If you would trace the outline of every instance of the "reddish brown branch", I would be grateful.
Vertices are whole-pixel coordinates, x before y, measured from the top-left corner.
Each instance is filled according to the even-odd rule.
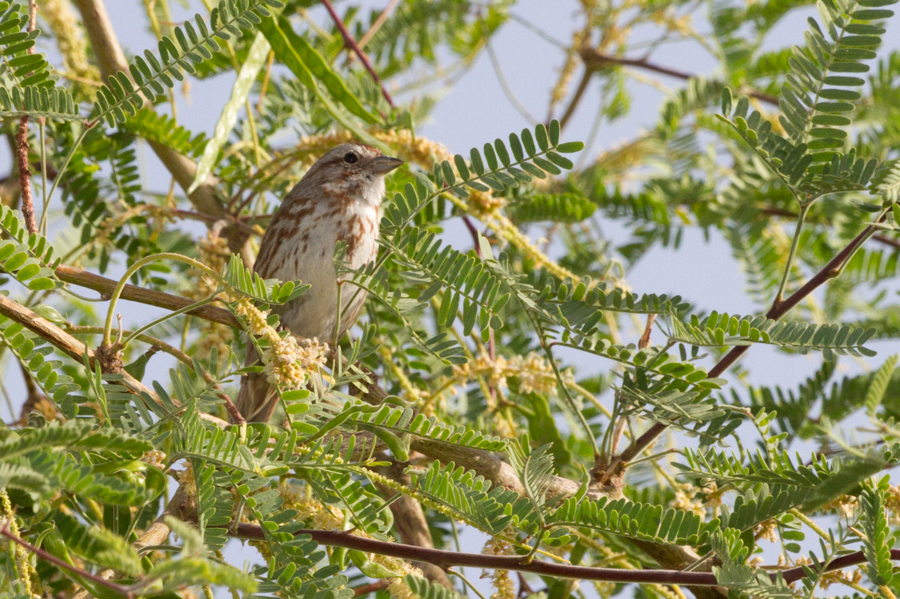
[[[510,570],[564,578],[629,583],[674,584],[701,586],[714,586],[719,584],[713,573],[666,570],[633,570],[579,566],[534,560],[530,561],[525,557],[461,553],[382,541],[356,536],[347,532],[305,529],[296,531],[295,535],[308,535],[319,544],[340,547],[410,560],[431,563],[441,567],[464,566],[480,568]],[[831,571],[866,562],[863,552],[858,551],[833,560],[826,566],[825,571]],[[255,540],[265,540],[262,526],[240,522],[235,533],[238,537]],[[785,581],[789,583],[805,578],[807,574],[802,567],[780,571]],[[892,549],[891,560],[900,560],[900,549]],[[776,573],[772,571],[771,576],[775,579]]]
[[[766,318],[777,321],[800,302],[838,273],[845,263],[854,253],[872,234],[876,227],[870,225],[855,237],[850,243],[799,289],[787,298],[781,301],[776,301],[766,314]],[[621,463],[625,464],[633,459],[648,447],[669,427],[665,424],[655,423],[643,434],[628,446],[619,457]],[[749,345],[733,347],[708,373],[708,378],[717,378],[725,372],[749,349]]]
[[[694,79],[697,75],[649,62],[646,58],[632,59],[607,55],[594,48],[586,47],[579,52],[588,70],[594,71],[613,66],[623,66],[637,68],[684,80]],[[755,90],[750,90],[747,94],[748,96],[778,107],[778,99],[771,95]]]
[[[58,567],[69,571],[84,579],[107,588],[129,599],[138,596],[140,591],[146,585],[140,584],[134,584],[126,586],[105,579],[86,570],[76,567],[61,559],[33,545],[13,534],[8,527],[8,523],[4,523],[0,530],[0,535],[4,536],[14,543],[18,544],[34,554]]]
[[[373,79],[379,86],[383,96],[391,107],[395,109],[395,104],[380,78],[366,55],[349,33],[341,19],[332,6],[329,0],[322,0],[323,4],[326,8],[344,40],[346,46],[352,50],[359,58]]]
[[[194,300],[128,284],[121,294],[121,299],[133,301],[172,310],[178,310],[192,304]],[[58,266],[55,272],[56,276],[62,281],[90,289],[101,293],[101,297],[108,297],[116,287],[117,281],[77,268],[65,266]],[[234,316],[227,310],[207,305],[196,308],[186,313],[211,321],[233,327],[240,326]]]
[[[797,218],[798,214],[789,210],[773,207],[761,208],[760,213],[765,215],[778,216],[788,218]],[[881,234],[872,235],[872,240],[896,249],[900,249],[900,240],[894,239]]]
[[[378,581],[353,587],[354,597],[358,597],[362,596],[385,589],[391,584],[391,579],[382,579]]]

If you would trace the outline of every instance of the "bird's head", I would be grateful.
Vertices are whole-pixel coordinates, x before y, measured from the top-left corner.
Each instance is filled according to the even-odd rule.
[[[337,146],[320,158],[310,169],[302,181],[318,186],[324,194],[336,196],[347,202],[359,202],[376,205],[380,204],[384,195],[384,176],[404,163],[402,160],[384,155],[380,150],[361,143],[346,143]]]

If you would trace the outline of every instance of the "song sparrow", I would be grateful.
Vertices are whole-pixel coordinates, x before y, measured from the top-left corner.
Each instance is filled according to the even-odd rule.
[[[301,281],[311,285],[310,289],[296,299],[275,308],[283,327],[296,336],[330,343],[335,333],[337,313],[337,278],[333,258],[336,243],[343,240],[347,245],[346,260],[351,268],[359,268],[376,258],[379,223],[378,210],[385,193],[384,176],[402,164],[402,160],[384,155],[378,150],[367,145],[351,143],[337,146],[320,158],[290,192],[276,212],[263,238],[254,270],[262,277]],[[243,377],[236,407],[248,421],[268,421],[277,405],[277,394],[263,373],[252,373]],[[338,338],[356,321],[366,295],[351,286],[343,289],[341,296],[341,319]],[[246,364],[258,362],[257,352],[251,344]]]

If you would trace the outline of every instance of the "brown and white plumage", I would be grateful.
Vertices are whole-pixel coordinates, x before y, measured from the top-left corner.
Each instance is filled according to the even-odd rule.
[[[398,159],[385,156],[375,148],[361,144],[341,144],[327,153],[312,166],[303,178],[290,192],[274,215],[262,241],[254,270],[262,277],[301,281],[312,286],[306,293],[274,310],[284,327],[297,336],[331,343],[336,329],[338,282],[333,260],[334,249],[340,240],[348,243],[345,258],[351,268],[359,269],[377,256],[378,212],[385,191],[384,176],[403,162]],[[248,421],[266,421],[271,417],[277,402],[275,392],[263,374],[250,374],[243,377],[236,406]],[[357,287],[348,287],[341,292],[341,322],[337,330],[339,339],[356,321],[365,299],[365,292],[356,293]],[[252,345],[247,356],[247,366],[259,360]]]

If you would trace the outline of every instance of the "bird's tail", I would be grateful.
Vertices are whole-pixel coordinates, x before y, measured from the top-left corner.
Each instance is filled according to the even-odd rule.
[[[243,376],[236,404],[237,409],[248,422],[267,422],[271,417],[277,405],[278,396],[274,387],[268,382],[265,374],[259,373],[251,373]],[[251,344],[248,350],[244,366],[249,366],[258,362],[258,355],[255,347]]]

